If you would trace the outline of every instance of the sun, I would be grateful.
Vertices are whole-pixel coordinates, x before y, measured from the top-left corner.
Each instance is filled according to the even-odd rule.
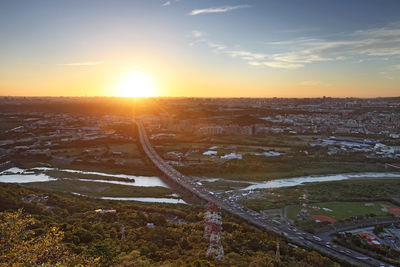
[[[125,76],[120,81],[116,88],[116,92],[117,96],[122,97],[151,97],[156,96],[156,92],[157,92],[155,84],[151,78],[145,73],[141,71],[136,70],[130,72]]]

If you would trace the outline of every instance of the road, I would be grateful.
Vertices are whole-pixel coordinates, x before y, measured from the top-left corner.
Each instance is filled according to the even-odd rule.
[[[162,171],[168,179],[178,185],[186,191],[191,193],[206,202],[213,202],[225,211],[235,215],[252,224],[261,228],[283,235],[288,239],[300,245],[346,261],[352,264],[357,264],[365,266],[391,266],[391,265],[368,256],[341,246],[333,244],[318,237],[289,225],[282,223],[278,225],[270,218],[257,212],[240,205],[237,203],[226,198],[221,198],[217,196],[212,192],[203,187],[190,177],[184,175],[176,170],[161,158],[151,145],[148,138],[143,124],[138,120],[136,120],[140,142],[146,155],[160,171]]]

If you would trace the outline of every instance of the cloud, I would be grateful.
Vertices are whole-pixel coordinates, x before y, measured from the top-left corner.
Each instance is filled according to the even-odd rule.
[[[392,80],[395,78],[389,74],[388,73],[383,71],[384,72],[379,72],[379,74],[380,74],[382,78]]]
[[[199,38],[205,36],[205,33],[200,31],[194,30],[192,32],[192,36],[196,38]]]
[[[227,45],[208,40],[204,38],[204,34],[192,34],[197,40],[191,44],[199,43],[203,43],[210,47],[213,52],[227,55],[231,57],[240,59],[253,66],[286,69],[293,69],[300,68],[312,63],[321,62],[352,60],[356,62],[362,62],[368,60],[387,60],[390,58],[400,58],[400,23],[381,28],[356,31],[341,35],[339,39],[337,35],[329,39],[315,38],[304,38],[265,43],[268,53],[264,52],[261,53],[245,49],[230,49]],[[400,64],[395,66],[396,69],[400,69]]]
[[[305,66],[302,64],[296,64],[283,62],[273,61],[267,61],[263,62],[249,62],[250,65],[257,66],[265,66],[273,68],[286,69],[294,69],[299,68]]]
[[[282,33],[291,33],[308,32],[314,32],[322,30],[318,27],[309,27],[307,28],[300,28],[284,29],[279,29],[279,32]]]
[[[389,56],[400,56],[400,25],[396,24],[388,27],[374,29],[360,30],[342,36],[342,38],[330,39],[330,40],[314,38],[308,39],[298,39],[266,43],[272,50],[273,48],[290,50],[290,52],[275,54],[275,59],[280,61],[310,63],[318,61],[343,60],[357,57],[370,58],[384,60]]]
[[[214,52],[218,52],[223,51],[226,49],[226,46],[222,44],[213,42],[207,42],[207,45],[212,48],[213,48]]]
[[[231,11],[244,8],[248,8],[252,6],[249,5],[238,5],[234,6],[227,6],[210,8],[202,9],[197,9],[193,10],[188,14],[192,16],[201,14],[218,13],[222,13]]]
[[[103,63],[103,61],[88,61],[84,62],[80,62],[68,63],[58,64],[56,65],[65,66],[89,66],[98,65]]]
[[[304,66],[305,65],[301,64],[285,63],[283,62],[272,61],[268,62],[262,62],[263,65],[266,66],[274,68],[290,69],[294,69],[299,68]]]
[[[397,70],[400,70],[400,64],[398,64],[393,67]]]
[[[316,54],[308,53],[297,54],[295,53],[289,53],[287,54],[274,54],[273,58],[278,61],[294,63],[310,63],[318,61],[329,61],[333,59],[324,57]]]
[[[299,68],[305,66],[302,64],[295,64],[282,62],[270,61],[251,61],[247,64],[258,67],[261,66],[265,66],[273,68],[286,69],[294,69]]]
[[[315,81],[311,80],[313,81],[304,81],[300,83],[301,85],[306,86],[324,86],[322,87],[332,86],[332,84],[324,82],[319,81]]]
[[[386,27],[371,29],[363,30],[359,30],[354,33],[361,36],[386,37],[391,36],[399,36],[400,34],[400,28],[398,28],[400,25],[396,24],[395,24],[391,26],[393,27],[388,28]]]
[[[270,55],[261,53],[257,53],[245,50],[235,50],[229,49],[226,45],[212,41],[208,40],[204,37],[206,34],[202,32],[192,31],[192,36],[197,39],[189,44],[192,46],[198,43],[202,43],[206,45],[211,48],[214,53],[220,54],[224,54],[229,56],[232,58],[237,58],[245,61],[249,64],[253,66],[265,66],[273,68],[288,69],[292,69],[301,67],[305,66],[302,64],[285,62],[273,61],[273,57]]]
[[[229,56],[232,58],[237,58],[245,61],[249,64],[253,66],[266,66],[274,68],[288,69],[292,69],[296,68],[303,67],[303,64],[283,62],[279,62],[269,61],[273,58],[270,55],[243,50],[233,50],[229,49],[226,45],[212,41],[208,40],[204,37],[206,34],[202,32],[192,31],[192,35],[196,40],[188,44],[192,46],[198,43],[202,43],[206,45],[211,48],[214,53],[219,54],[224,54]]]
[[[264,59],[268,56],[264,54],[249,52],[250,51],[232,50],[224,52],[234,58],[241,58],[247,60],[259,60]]]
[[[173,4],[174,3],[182,1],[180,0],[169,0],[167,1],[163,0],[164,3],[160,6],[164,7],[169,6]]]
[[[292,40],[281,41],[269,42],[265,42],[266,45],[295,45],[307,43],[312,42],[319,41],[319,39],[312,39],[314,38],[307,39],[302,38],[298,39]]]

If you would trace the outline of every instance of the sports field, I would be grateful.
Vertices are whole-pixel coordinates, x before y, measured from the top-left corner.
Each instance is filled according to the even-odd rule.
[[[364,216],[372,214],[376,216],[387,216],[390,214],[384,210],[384,206],[387,206],[395,208],[393,204],[386,202],[326,202],[324,203],[314,203],[308,205],[308,210],[310,215],[321,215],[330,217],[337,221],[345,219],[352,217]],[[289,206],[287,209],[287,214],[288,218],[293,219],[297,219],[297,215],[301,207],[298,205],[294,206]]]

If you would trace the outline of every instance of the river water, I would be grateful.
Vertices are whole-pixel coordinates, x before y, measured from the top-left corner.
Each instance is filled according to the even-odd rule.
[[[157,186],[170,188],[161,178],[153,176],[138,176],[122,174],[112,174],[99,172],[95,172],[67,169],[60,169],[41,167],[34,168],[29,170],[14,167],[7,170],[0,172],[0,182],[7,183],[20,183],[43,182],[54,181],[58,179],[47,175],[45,171],[58,171],[66,173],[74,173],[92,175],[107,177],[113,177],[131,179],[133,182],[123,181],[118,181],[95,179],[71,178],[67,179],[89,182],[105,183],[144,187],[153,187]],[[268,189],[297,186],[307,183],[313,183],[345,180],[352,179],[377,179],[400,178],[400,172],[387,172],[385,173],[371,172],[365,173],[349,173],[325,175],[318,175],[279,179],[264,182],[260,182],[237,180],[224,180],[226,181],[242,183],[249,185],[239,189],[241,191],[249,191],[257,189]],[[133,200],[147,202],[182,203],[186,203],[183,200],[174,198],[139,198],[133,197],[131,198],[104,198],[104,199],[127,200]],[[196,178],[200,181],[216,182],[225,179],[219,178]],[[36,171],[42,171],[39,173]]]
[[[366,173],[352,173],[336,174],[328,175],[295,177],[293,178],[278,179],[264,182],[250,182],[253,184],[240,190],[246,190],[246,191],[250,190],[259,189],[269,189],[287,187],[291,187],[308,183],[324,182],[333,181],[338,181],[352,179],[370,179],[372,178],[377,179],[400,178],[400,173],[383,173],[370,172]]]
[[[184,200],[180,199],[168,198],[162,198],[142,197],[101,197],[101,199],[112,200],[132,201],[148,202],[157,203],[163,203],[182,204],[187,204]]]
[[[130,186],[149,187],[154,187],[158,186],[161,187],[170,188],[161,178],[153,176],[138,176],[122,174],[113,174],[97,172],[90,172],[77,170],[65,169],[61,169],[41,167],[34,168],[31,170],[40,171],[42,173],[36,173],[32,171],[15,167],[0,172],[0,182],[9,183],[19,183],[42,182],[53,181],[57,179],[46,174],[45,171],[58,171],[66,173],[74,173],[92,175],[107,177],[112,177],[129,179],[133,182],[123,181],[104,180],[98,179],[89,179],[71,178],[71,179],[90,182],[96,182],[116,184],[126,185]]]
[[[161,178],[153,176],[138,176],[122,174],[114,174],[67,169],[61,169],[41,167],[34,168],[30,170],[14,167],[1,172],[0,173],[0,182],[7,183],[25,183],[42,182],[57,181],[57,178],[49,176],[46,172],[49,171],[59,171],[65,173],[74,173],[92,175],[96,175],[100,179],[68,178],[63,178],[61,179],[75,180],[89,182],[116,184],[129,186],[148,187],[159,187],[170,188]],[[103,199],[129,201],[136,201],[145,202],[162,203],[187,204],[184,200],[178,199],[179,195],[175,194],[171,194],[171,198],[134,197],[100,197]],[[105,180],[101,180],[101,177],[110,178],[110,177],[130,179],[133,181],[131,182],[127,181]],[[70,192],[77,195],[82,195],[74,192]]]

